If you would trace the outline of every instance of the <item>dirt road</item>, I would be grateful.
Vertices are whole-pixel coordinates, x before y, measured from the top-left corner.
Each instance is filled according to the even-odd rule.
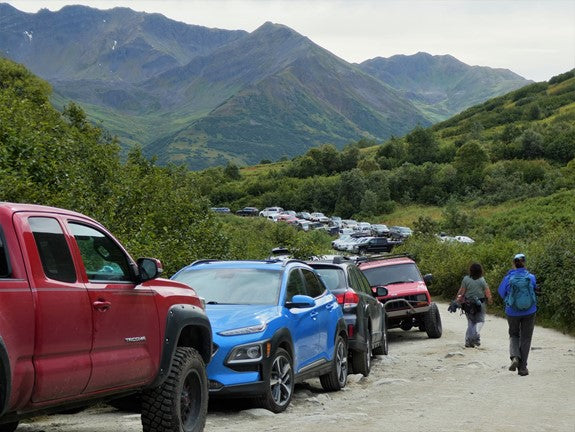
[[[507,324],[505,319],[489,316],[482,332],[482,346],[478,348],[464,348],[465,316],[447,313],[447,304],[440,304],[444,330],[442,339],[428,339],[425,333],[395,329],[390,331],[390,354],[376,358],[370,376],[351,375],[347,386],[342,392],[324,393],[317,379],[298,387],[292,403],[286,412],[276,415],[264,410],[238,406],[236,401],[210,407],[205,432],[303,431],[318,432],[341,430],[369,432],[383,431],[404,432],[487,431],[491,432],[532,431],[575,432],[575,338],[536,326],[529,365],[530,375],[522,378],[509,370]],[[139,415],[127,415],[105,405],[74,415],[45,417],[20,426],[17,432],[90,432],[141,431]]]

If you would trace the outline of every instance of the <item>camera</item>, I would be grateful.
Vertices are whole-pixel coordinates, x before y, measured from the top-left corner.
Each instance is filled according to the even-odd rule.
[[[460,306],[455,300],[451,302],[448,308],[448,311],[451,313],[455,313]]]

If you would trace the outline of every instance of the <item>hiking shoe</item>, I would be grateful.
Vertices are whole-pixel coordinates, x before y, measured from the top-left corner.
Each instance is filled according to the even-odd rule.
[[[526,376],[530,374],[529,373],[527,368],[520,368],[518,371],[518,375],[522,376]]]
[[[513,356],[511,365],[509,366],[509,370],[512,371],[518,370],[517,369],[519,365],[519,361],[520,361],[518,357],[514,357]]]
[[[465,343],[465,347],[468,348],[474,348],[474,344],[472,343]]]

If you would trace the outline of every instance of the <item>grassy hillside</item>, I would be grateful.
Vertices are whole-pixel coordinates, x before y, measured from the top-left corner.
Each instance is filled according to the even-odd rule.
[[[275,224],[261,218],[217,217],[208,207],[223,205],[231,207],[278,205],[299,210],[316,210],[375,221],[411,225],[418,233],[401,248],[415,255],[423,271],[434,273],[433,295],[452,297],[471,260],[483,263],[491,287],[495,287],[508,267],[510,258],[519,251],[527,254],[529,265],[546,293],[537,320],[569,332],[575,330],[575,282],[571,274],[575,264],[575,144],[572,114],[574,75],[573,71],[527,90],[496,99],[492,110],[475,108],[461,115],[460,122],[447,122],[441,127],[430,129],[418,128],[406,135],[375,146],[368,140],[359,141],[341,151],[327,144],[292,160],[240,170],[232,164],[195,173],[178,167],[159,167],[136,150],[129,153],[125,162],[120,159],[118,144],[108,134],[89,123],[85,113],[76,105],[67,105],[61,114],[49,105],[50,87],[20,66],[0,58],[0,200],[37,203],[71,208],[94,217],[110,228],[136,256],[156,256],[163,260],[168,275],[197,258],[245,259],[266,257],[273,246],[288,246],[299,259],[328,252],[330,237],[323,232],[302,233],[284,224]],[[433,235],[441,230],[453,234],[469,234],[477,240],[473,245],[442,243]],[[487,123],[490,118],[494,126],[464,130],[471,118]],[[532,120],[523,118],[533,112],[536,105],[545,113]],[[509,112],[521,112],[515,120]],[[496,108],[502,117],[492,116]]]

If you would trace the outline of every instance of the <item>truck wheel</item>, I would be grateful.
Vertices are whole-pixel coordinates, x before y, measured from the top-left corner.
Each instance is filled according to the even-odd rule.
[[[347,381],[348,368],[347,361],[347,344],[343,338],[338,335],[336,339],[334,350],[334,355],[330,372],[324,375],[320,376],[320,382],[324,390],[329,391],[337,391],[342,389],[346,385]]]
[[[0,432],[12,432],[16,431],[17,428],[19,423],[17,420],[16,422],[0,424]]]
[[[440,338],[442,334],[442,326],[441,319],[438,307],[435,303],[431,303],[430,308],[424,315],[424,320],[425,330],[429,338]]]
[[[205,365],[199,353],[194,348],[178,347],[174,355],[169,375],[163,384],[156,388],[146,391],[142,395],[142,423],[144,432],[201,432],[205,426],[208,402],[208,386]]]
[[[369,375],[371,368],[372,346],[371,335],[368,328],[367,334],[365,338],[367,347],[366,346],[366,351],[352,351],[352,367],[354,373],[360,373],[366,377]]]
[[[271,366],[266,381],[266,391],[259,401],[260,405],[264,408],[275,413],[283,412],[290,404],[292,397],[295,383],[291,357],[287,351],[282,348],[278,348],[271,362]]]

